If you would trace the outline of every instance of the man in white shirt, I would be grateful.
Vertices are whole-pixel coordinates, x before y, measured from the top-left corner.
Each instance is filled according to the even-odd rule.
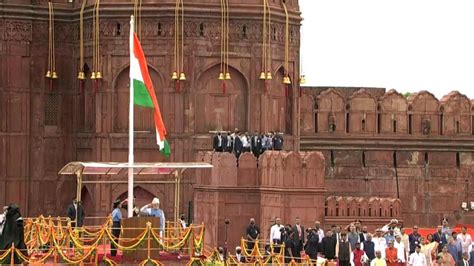
[[[315,228],[313,228],[317,231],[319,239],[318,242],[321,243],[322,243],[322,239],[325,237],[325,233],[324,232],[320,227],[320,223],[319,221],[315,221]]]
[[[271,227],[270,234],[270,242],[274,244],[281,244],[281,230],[283,227],[283,225],[281,225],[281,221],[280,218],[277,217],[275,220],[275,224]]]
[[[401,235],[396,235],[396,241],[394,242],[394,246],[397,250],[397,258],[399,263],[405,264],[406,260],[406,248],[401,240]]]
[[[409,261],[409,265],[412,266],[426,266],[427,264],[425,255],[420,252],[421,250],[421,249],[420,245],[417,245],[415,249],[415,252],[410,255]]]
[[[470,234],[467,233],[467,228],[466,226],[462,226],[461,230],[461,234],[458,234],[457,236],[457,240],[461,242],[462,252],[463,253],[467,253],[468,255],[471,250],[472,239]]]
[[[273,244],[277,245],[274,249],[275,254],[280,252],[280,245],[282,244],[281,233],[282,233],[281,230],[284,229],[284,226],[280,224],[281,222],[280,218],[276,217],[275,222],[275,224],[271,227],[270,234],[270,243]]]
[[[385,258],[385,250],[387,247],[387,243],[384,237],[383,238],[382,228],[381,230],[380,228],[376,230],[376,235],[372,238],[372,242],[374,242],[374,248],[375,252],[380,251],[381,253],[382,258]]]

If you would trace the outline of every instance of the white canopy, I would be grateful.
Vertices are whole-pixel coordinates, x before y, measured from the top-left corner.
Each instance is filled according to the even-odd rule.
[[[134,175],[162,175],[171,174],[179,169],[182,172],[187,169],[213,168],[211,164],[199,162],[190,162],[186,163],[178,162],[169,162],[147,163],[134,163],[130,166],[128,163],[108,162],[70,162],[63,167],[59,172],[60,175],[69,175],[76,174],[79,172],[83,175],[116,175],[125,174],[129,168],[134,168]]]
[[[135,163],[131,164],[127,163],[109,162],[70,162],[61,169],[58,174],[63,175],[75,175],[77,179],[77,186],[76,197],[79,202],[81,199],[81,192],[83,183],[107,184],[118,183],[126,183],[126,180],[112,180],[108,181],[100,180],[93,180],[83,181],[83,175],[119,175],[127,173],[130,168],[132,168],[135,175],[166,175],[173,174],[174,180],[172,181],[157,180],[145,181],[142,183],[147,183],[162,184],[171,183],[175,184],[175,202],[174,217],[176,222],[178,219],[180,204],[180,184],[181,174],[187,169],[199,169],[210,168],[214,167],[210,163],[194,162],[185,163],[181,162],[168,162],[146,163]]]

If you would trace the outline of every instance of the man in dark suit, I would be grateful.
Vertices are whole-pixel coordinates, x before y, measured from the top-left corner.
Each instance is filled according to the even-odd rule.
[[[284,140],[283,137],[281,133],[277,131],[274,136],[273,139],[273,149],[276,150],[282,150],[283,148],[283,144]]]
[[[295,225],[292,227],[292,231],[294,232],[293,236],[293,240],[295,245],[296,254],[293,255],[298,258],[297,262],[301,261],[299,260],[300,254],[303,249],[305,241],[305,230],[303,225],[301,225],[301,219],[297,217],[295,221]]]
[[[67,212],[67,216],[71,221],[72,228],[73,227],[82,227],[83,225],[85,214],[84,210],[80,201],[79,202],[75,199],[73,199],[73,201],[68,207]]]
[[[262,153],[262,139],[259,135],[257,131],[256,130],[254,134],[251,138],[251,146],[252,152],[256,158],[257,157]]]
[[[359,234],[360,241],[361,243],[367,240],[368,232],[367,226],[362,226],[362,229],[360,233]]]
[[[241,135],[239,132],[239,134],[235,136],[234,141],[234,151],[237,158],[239,158],[239,157],[242,152],[243,148],[243,144],[241,140]]]
[[[443,234],[442,230],[443,228],[440,224],[437,229],[437,232],[433,234],[433,241],[436,241],[438,244],[438,253],[441,253],[443,246],[447,245],[447,240],[445,234]]]
[[[223,150],[224,145],[223,144],[223,137],[219,131],[214,137],[213,140],[213,150],[217,152],[222,152]]]

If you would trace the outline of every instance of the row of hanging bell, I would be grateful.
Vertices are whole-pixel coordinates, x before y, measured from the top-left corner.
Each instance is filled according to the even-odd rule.
[[[230,73],[225,73],[225,76],[224,73],[220,72],[219,75],[218,80],[230,80],[231,78]]]
[[[179,79],[181,81],[185,81],[186,79],[185,73],[180,73],[179,77],[178,78],[178,74],[175,70],[172,75],[172,80],[177,80]]]
[[[92,72],[91,75],[90,79],[94,80],[95,79],[101,79],[103,78],[101,72],[99,71],[95,72]]]
[[[92,72],[91,75],[90,79],[94,80],[97,79],[102,79],[103,77],[100,71],[96,71],[98,72]],[[77,79],[81,80],[85,80],[86,78],[85,72],[81,71],[79,72],[78,73]]]
[[[264,71],[262,71],[259,78],[262,80],[272,80],[272,77],[271,72],[267,72],[267,73],[266,75]]]
[[[45,77],[47,78],[56,79],[58,78],[58,76],[56,72],[54,71],[50,71],[49,69],[46,73]]]

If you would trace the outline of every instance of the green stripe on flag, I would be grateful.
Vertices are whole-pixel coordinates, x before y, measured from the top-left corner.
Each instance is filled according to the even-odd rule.
[[[151,108],[155,108],[154,107],[152,100],[144,83],[143,82],[136,79],[133,80],[134,96],[134,104],[137,105]]]
[[[164,142],[164,146],[161,150],[162,154],[167,158],[169,158],[171,151],[168,141],[165,138]]]

